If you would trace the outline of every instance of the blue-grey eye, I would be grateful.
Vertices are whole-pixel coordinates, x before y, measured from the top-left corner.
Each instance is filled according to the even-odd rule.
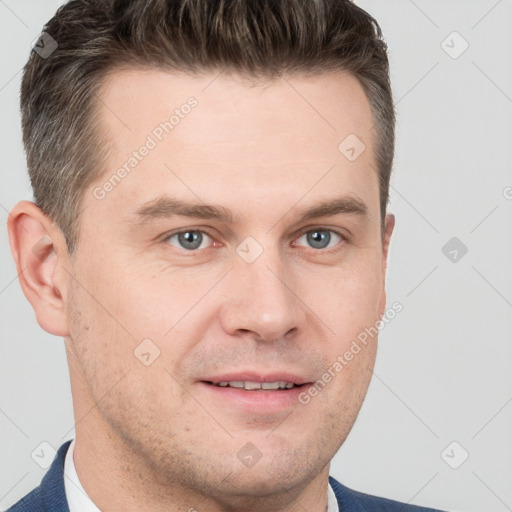
[[[201,249],[205,247],[201,247],[205,241],[208,242],[210,238],[207,234],[201,231],[193,230],[184,231],[170,235],[167,239],[172,245],[181,249],[185,249],[191,251]]]
[[[328,229],[316,229],[305,232],[298,240],[299,241],[305,237],[307,245],[315,249],[324,249],[329,248],[331,243],[334,239],[334,246],[343,238],[340,235]]]

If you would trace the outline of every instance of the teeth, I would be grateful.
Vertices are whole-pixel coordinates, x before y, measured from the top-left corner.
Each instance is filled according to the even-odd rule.
[[[261,389],[261,383],[251,382],[246,381],[245,383],[244,381],[244,389],[246,390],[250,390]]]
[[[259,383],[261,382],[241,381],[221,381],[216,385],[223,387],[229,387],[248,390],[250,391],[257,390],[268,390],[289,389],[293,388],[295,384],[291,382],[281,381],[271,382],[267,382]]]

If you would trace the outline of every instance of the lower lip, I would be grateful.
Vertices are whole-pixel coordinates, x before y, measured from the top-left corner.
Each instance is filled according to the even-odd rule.
[[[201,381],[197,384],[208,394],[210,399],[218,403],[222,406],[232,406],[253,413],[269,414],[279,412],[283,410],[300,404],[298,397],[307,387],[307,385],[297,386],[293,388],[276,391],[260,390],[248,391],[244,389],[218,386]]]

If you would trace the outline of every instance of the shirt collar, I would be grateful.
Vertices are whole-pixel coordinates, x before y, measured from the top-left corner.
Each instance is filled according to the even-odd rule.
[[[73,440],[70,445],[66,454],[64,468],[65,492],[70,512],[102,512],[93,502],[84,489],[78,477],[74,463],[73,455],[74,451],[75,440]]]

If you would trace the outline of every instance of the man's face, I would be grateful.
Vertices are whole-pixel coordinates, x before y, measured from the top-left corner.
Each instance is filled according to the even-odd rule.
[[[163,482],[171,481],[208,494],[263,495],[279,487],[292,488],[327,470],[327,465],[351,429],[365,395],[374,364],[376,340],[371,341],[339,371],[332,368],[364,329],[375,325],[385,307],[385,253],[393,225],[388,222],[385,245],[381,243],[378,176],[375,167],[373,118],[362,88],[354,78],[343,73],[281,79],[261,87],[225,74],[194,76],[134,70],[114,73],[103,88],[99,104],[101,128],[110,144],[108,172],[84,192],[78,245],[70,263],[68,353],[77,418],[77,436],[118,439]],[[303,217],[311,208],[336,201],[335,207]],[[319,379],[325,381],[316,394],[307,392]],[[80,420],[89,410],[85,404],[96,404],[96,411]],[[331,380],[322,376],[331,368]]]

